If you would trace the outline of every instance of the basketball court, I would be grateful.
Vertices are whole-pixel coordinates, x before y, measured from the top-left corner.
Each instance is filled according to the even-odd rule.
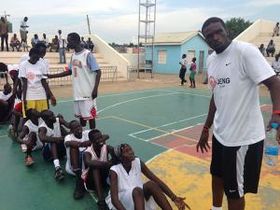
[[[110,135],[109,144],[114,145],[122,143],[128,143],[133,147],[137,155],[162,179],[168,184],[177,195],[184,197],[193,210],[208,210],[211,206],[211,178],[209,172],[209,167],[211,155],[211,151],[205,154],[196,153],[196,145],[207,113],[210,97],[209,91],[177,87],[173,88],[166,88],[101,95],[98,99],[98,107],[99,113],[96,126],[103,132]],[[74,178],[67,175],[63,182],[57,184],[54,178],[54,171],[52,163],[44,162],[39,151],[34,155],[35,165],[28,169],[24,164],[24,155],[20,150],[19,145],[11,141],[6,132],[7,126],[1,126],[0,133],[0,169],[1,173],[0,186],[0,210],[44,210],[55,209],[60,210],[73,209],[82,210],[97,209],[93,195],[87,194],[84,199],[77,201],[72,198],[74,187]],[[259,194],[246,196],[247,201],[246,209],[251,210],[280,210],[280,167],[272,169],[263,164]],[[67,121],[73,119],[73,105],[71,100],[60,101],[53,110],[57,113],[61,113]],[[270,116],[271,108],[270,98],[262,97],[261,101],[263,114],[267,123]]]

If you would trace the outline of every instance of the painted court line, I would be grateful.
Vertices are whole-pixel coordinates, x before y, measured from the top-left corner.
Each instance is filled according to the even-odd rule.
[[[191,117],[176,121],[169,123],[156,127],[154,128],[161,128],[176,124],[183,122],[184,122],[198,118],[205,116],[207,116],[207,114],[203,114],[201,115],[196,116],[192,117]],[[133,135],[147,132],[155,129],[149,128],[151,129],[146,129],[136,132],[132,133]],[[177,131],[179,130],[174,130]]]
[[[164,130],[156,128],[154,128],[150,126],[146,125],[142,123],[140,123],[133,121],[125,119],[120,117],[114,116],[111,117],[114,119],[115,119],[130,123],[130,124],[134,124],[140,126],[148,128],[151,128],[155,130],[165,134],[169,134],[173,136],[188,140],[195,141],[189,138],[187,138],[184,136],[170,132],[168,132]],[[142,138],[138,138],[137,136],[137,139],[142,140]],[[149,139],[144,141],[147,141],[145,142],[149,141]],[[196,140],[195,142],[197,142]],[[133,135],[132,136],[133,138]]]

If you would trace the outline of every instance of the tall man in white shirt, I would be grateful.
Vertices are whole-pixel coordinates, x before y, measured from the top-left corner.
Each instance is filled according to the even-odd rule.
[[[48,78],[54,78],[66,76],[71,75],[72,77],[73,94],[74,100],[74,108],[75,116],[79,118],[82,126],[85,127],[88,119],[91,130],[95,128],[95,120],[97,111],[96,104],[96,99],[97,97],[99,84],[101,76],[101,71],[97,63],[95,58],[92,53],[88,50],[81,47],[80,42],[80,36],[76,33],[69,33],[67,39],[69,48],[75,50],[71,58],[69,71],[65,71],[61,73],[50,75],[48,73]]]
[[[227,197],[229,210],[243,210],[245,206],[244,194],[249,193],[257,193],[262,160],[264,137],[265,139],[265,128],[260,108],[258,88],[259,84],[263,83],[270,90],[273,106],[273,111],[270,123],[273,122],[280,124],[280,97],[279,93],[280,85],[280,80],[276,77],[274,72],[263,56],[256,47],[248,43],[230,40],[225,24],[220,18],[213,17],[206,20],[202,27],[202,32],[208,44],[215,51],[209,56],[207,61],[208,73],[208,81],[213,94],[211,99],[207,118],[202,131],[200,139],[197,145],[197,151],[206,152],[210,149],[208,141],[210,127],[214,124],[212,143],[212,160],[210,169],[212,177],[212,187],[213,205],[212,210],[222,210],[223,192]],[[278,126],[278,134],[277,139],[280,144],[280,130]]]

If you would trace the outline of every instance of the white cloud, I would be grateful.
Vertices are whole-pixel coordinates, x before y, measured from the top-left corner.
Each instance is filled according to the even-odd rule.
[[[276,5],[274,6],[280,5],[280,1],[278,0],[250,0],[247,4],[250,6],[259,7],[263,7],[272,6]]]

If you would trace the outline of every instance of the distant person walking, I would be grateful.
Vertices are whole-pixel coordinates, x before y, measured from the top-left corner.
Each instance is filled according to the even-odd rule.
[[[189,77],[191,85],[190,83],[190,87],[192,88],[196,88],[195,81],[196,70],[197,72],[196,68],[197,69],[196,60],[195,56],[192,60],[192,62],[190,68],[190,72],[191,72]]]
[[[279,22],[277,22],[273,30],[273,34],[272,37],[277,36],[279,36]]]
[[[62,35],[62,31],[60,30],[58,30],[58,37],[59,43],[59,47],[58,49],[60,62],[58,63],[65,64],[66,62],[65,51],[67,44],[66,40],[64,39],[63,39]]]
[[[187,68],[187,58],[186,54],[183,54],[182,57],[181,61],[179,63],[181,66],[179,74],[179,78],[181,79],[181,85],[185,85],[183,84],[187,82],[185,79],[185,76]]]
[[[28,17],[24,17],[23,21],[21,21],[20,27],[20,31],[21,43],[25,43],[27,46],[27,33],[28,33],[27,29],[29,26],[27,25]]]
[[[1,50],[4,51],[4,41],[6,45],[6,50],[9,51],[8,42],[8,23],[6,19],[7,18],[1,17],[0,23],[0,27],[1,43]]]

